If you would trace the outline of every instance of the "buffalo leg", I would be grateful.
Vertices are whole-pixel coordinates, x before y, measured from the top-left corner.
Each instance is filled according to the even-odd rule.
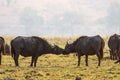
[[[32,57],[30,66],[32,67],[33,65],[33,61],[34,63],[35,57],[33,55]]]
[[[18,62],[19,54],[15,54],[14,59],[16,67],[17,66],[19,66]]]
[[[115,60],[115,56],[116,56],[114,52],[113,56],[113,60]]]
[[[36,67],[36,65],[37,61],[38,57],[39,56],[35,57],[34,63],[34,67]]]
[[[98,59],[98,66],[100,66],[101,60],[100,61],[101,56],[100,58],[100,53],[98,51],[97,55]]]
[[[86,56],[85,63],[86,61],[86,66],[88,66],[88,55],[84,55]]]
[[[114,60],[114,54],[112,54],[112,60]]]
[[[2,57],[1,50],[0,53],[0,64],[1,66]]]
[[[114,50],[111,50],[110,55],[111,53],[111,60],[114,60]]]
[[[110,54],[110,59],[113,60],[113,56],[114,55]]]
[[[81,56],[79,52],[78,54],[78,66],[80,66],[81,58]]]
[[[115,54],[115,60],[119,59],[118,58],[117,51]]]
[[[112,59],[112,50],[109,50],[110,56],[111,61]]]
[[[113,53],[113,54],[112,57],[113,55],[113,60],[115,60],[115,53]]]

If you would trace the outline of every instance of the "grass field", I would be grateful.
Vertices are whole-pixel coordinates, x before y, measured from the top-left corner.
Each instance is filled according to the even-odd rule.
[[[89,67],[85,66],[85,57],[83,56],[81,60],[81,66],[79,67],[77,67],[77,56],[74,56],[74,53],[69,55],[55,55],[49,54],[40,56],[37,63],[37,67],[36,68],[32,67],[29,67],[31,60],[31,58],[29,57],[23,58],[25,57],[20,56],[19,61],[20,67],[15,67],[14,61],[13,60],[11,56],[5,56],[5,54],[2,58],[2,64],[0,67],[0,80],[75,80],[76,76],[81,77],[82,80],[119,80],[120,78],[120,64],[114,64],[114,61],[110,60],[109,57],[108,49],[107,45],[106,45],[104,51],[104,57],[102,61],[101,62],[101,66],[99,67],[97,67],[98,61],[96,56],[89,56],[89,62],[88,60]],[[63,48],[64,48],[66,41],[68,40],[71,42],[77,38],[78,37],[62,37],[64,38],[56,37],[45,37],[45,39],[49,41],[52,44],[56,44]],[[11,39],[15,38],[13,37],[5,37],[7,43],[9,43]],[[106,42],[107,43],[108,38],[107,37],[104,38]]]

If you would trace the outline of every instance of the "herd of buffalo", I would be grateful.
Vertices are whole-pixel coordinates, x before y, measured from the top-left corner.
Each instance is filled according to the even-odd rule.
[[[49,54],[49,53],[58,55],[61,54],[66,55],[70,53],[75,53],[76,51],[78,58],[78,66],[80,66],[81,56],[85,55],[85,58],[86,66],[88,66],[88,55],[96,55],[98,58],[98,66],[100,66],[101,60],[102,59],[104,54],[103,50],[105,45],[105,41],[104,40],[101,36],[97,35],[95,36],[90,37],[88,36],[82,36],[77,39],[71,43],[69,43],[67,42],[64,49],[60,48],[59,46],[55,45],[54,46],[50,44],[45,40],[41,38],[36,36],[28,37],[19,36],[10,41],[10,46],[7,44],[5,44],[5,41],[3,37],[0,37],[0,64],[1,66],[2,52],[4,56],[5,55],[12,55],[13,58],[16,66],[19,66],[19,62],[18,61],[19,55],[21,55],[25,57],[29,57],[30,56],[32,57],[30,66],[32,66],[36,67],[36,62],[37,64],[38,57],[44,54]],[[114,63],[120,63],[120,35],[116,34],[112,34],[114,35],[111,35],[108,41],[108,45],[110,54],[110,59],[115,60],[117,61]]]

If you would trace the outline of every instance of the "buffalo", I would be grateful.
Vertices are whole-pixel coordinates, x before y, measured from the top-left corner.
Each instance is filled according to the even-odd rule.
[[[4,55],[10,55],[11,54],[10,47],[8,44],[5,44],[5,51]]]
[[[17,37],[11,41],[11,54],[14,59],[15,65],[18,66],[19,66],[18,60],[19,56],[19,54],[25,57],[33,56],[32,57],[30,66],[32,67],[34,63],[34,67],[36,67],[36,65],[38,57],[44,54],[49,54],[47,53],[55,54],[60,55],[58,54],[64,53],[64,49],[61,48],[56,45],[53,46],[51,45],[45,40],[41,38],[36,36],[28,37],[19,36]]]
[[[6,52],[4,50],[5,41],[3,37],[0,37],[0,65],[1,65],[1,60],[2,60],[2,53],[4,54]],[[3,52],[1,53],[1,52]]]
[[[96,54],[98,58],[99,64],[98,62],[98,66],[100,66],[101,59],[103,58],[103,49],[105,45],[105,43],[103,39],[98,35],[95,36],[90,37],[86,36],[82,36],[80,37],[72,43],[71,44],[67,43],[65,47],[65,53],[63,54],[68,54],[73,52],[77,52],[78,54],[78,66],[80,66],[81,56],[85,55],[86,59],[85,58],[86,66],[88,66],[88,55],[95,55]]]
[[[108,41],[108,47],[110,48],[109,52],[110,50],[110,59],[115,60],[117,60],[119,57],[120,43],[120,35],[116,34],[115,34],[111,36],[110,37]]]

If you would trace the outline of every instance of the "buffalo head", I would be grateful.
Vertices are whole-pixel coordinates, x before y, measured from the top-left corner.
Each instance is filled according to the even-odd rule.
[[[64,53],[64,49],[61,48],[56,45],[54,45],[53,48],[53,53],[58,54]]]
[[[70,54],[68,53],[75,51],[73,50],[74,48],[73,44],[69,44],[68,41],[66,45],[65,44],[65,49],[64,54]]]

